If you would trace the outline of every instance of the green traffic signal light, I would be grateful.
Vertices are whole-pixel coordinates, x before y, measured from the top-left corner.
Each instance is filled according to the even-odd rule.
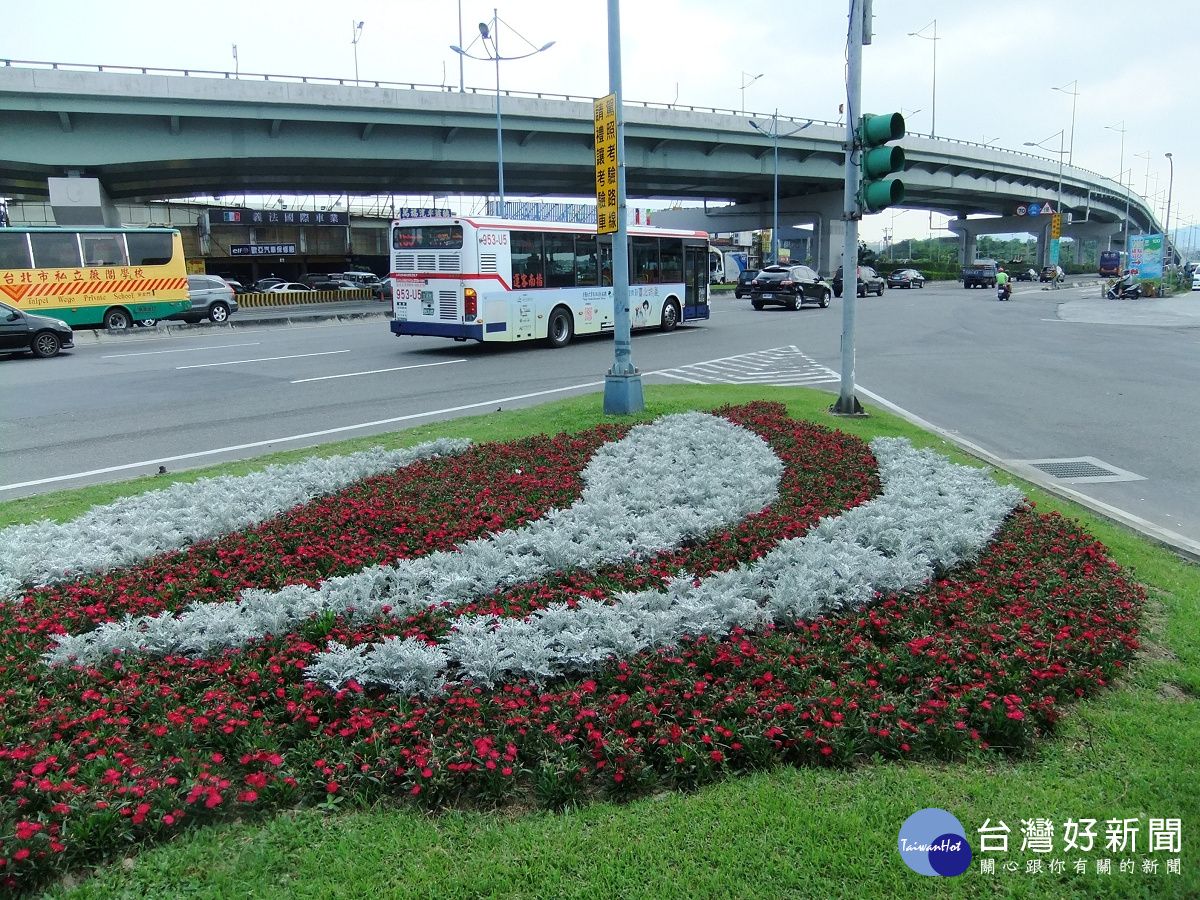
[[[905,170],[906,160],[903,148],[883,146],[890,141],[898,140],[905,135],[905,122],[900,112],[887,115],[863,115],[858,130],[859,141],[861,145],[859,203],[862,213],[873,213],[902,202],[905,197],[904,183],[897,179],[885,180],[888,175]]]

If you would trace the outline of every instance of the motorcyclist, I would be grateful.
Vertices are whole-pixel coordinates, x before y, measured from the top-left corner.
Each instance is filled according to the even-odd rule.
[[[996,278],[996,282],[998,289],[1002,291],[1004,295],[1004,299],[1008,299],[1011,295],[1011,288],[1010,277],[1002,267],[998,267]]]

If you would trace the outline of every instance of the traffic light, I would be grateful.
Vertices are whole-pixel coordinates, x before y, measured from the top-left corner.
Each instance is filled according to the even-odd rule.
[[[905,135],[905,124],[903,116],[898,112],[888,115],[863,115],[858,128],[858,140],[860,148],[860,183],[858,196],[860,209],[862,213],[874,213],[903,201],[905,197],[904,183],[897,179],[885,179],[889,175],[903,171],[905,167],[905,155],[903,149],[897,146],[886,146],[888,142],[898,140]]]

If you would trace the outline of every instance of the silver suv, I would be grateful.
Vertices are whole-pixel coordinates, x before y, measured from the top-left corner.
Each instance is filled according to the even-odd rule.
[[[226,322],[231,314],[239,309],[233,288],[221,277],[206,275],[187,275],[187,282],[191,305],[190,309],[167,316],[165,320],[181,320],[190,324],[196,324],[207,318],[213,322],[219,324]],[[158,319],[143,319],[136,322],[140,326],[149,327],[155,325]]]
[[[171,316],[170,319],[181,319],[186,322],[194,324],[207,317],[211,321],[218,324],[226,322],[232,312],[236,312],[238,308],[233,289],[220,277],[208,275],[187,275],[191,309]]]

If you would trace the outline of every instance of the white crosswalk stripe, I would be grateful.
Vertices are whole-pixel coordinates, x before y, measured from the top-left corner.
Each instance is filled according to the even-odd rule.
[[[795,345],[791,345],[647,373],[696,384],[766,384],[782,386],[804,386],[840,381],[838,373],[818,363],[803,353]]]

